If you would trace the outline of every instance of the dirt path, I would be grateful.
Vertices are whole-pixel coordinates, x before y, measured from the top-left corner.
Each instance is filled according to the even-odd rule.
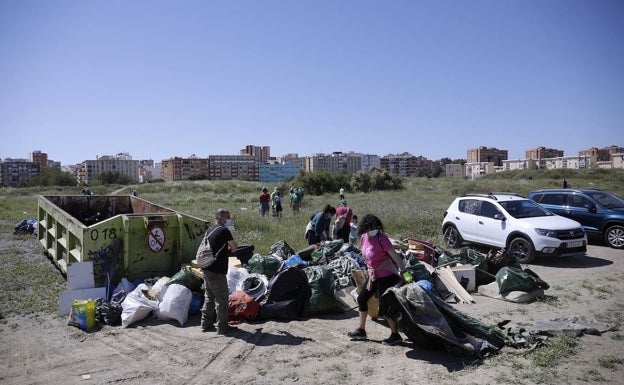
[[[408,341],[398,346],[390,347],[374,341],[352,342],[343,334],[356,325],[356,313],[353,309],[343,314],[285,322],[272,321],[239,324],[240,331],[229,338],[199,331],[199,316],[192,316],[184,326],[149,318],[127,328],[104,326],[88,333],[67,325],[63,317],[46,314],[28,317],[10,317],[0,324],[0,384],[286,384],[480,384],[503,383],[530,384],[544,382],[551,384],[594,383],[621,383],[624,376],[624,343],[621,332],[611,331],[598,336],[586,335],[579,338],[578,353],[552,369],[537,369],[522,355],[506,354],[476,362],[454,356],[442,349],[432,350],[417,346]],[[490,325],[505,319],[518,323],[578,316],[610,324],[620,323],[624,314],[624,302],[620,293],[624,286],[624,251],[590,245],[587,257],[562,260],[541,260],[530,267],[552,286],[546,293],[557,301],[516,304],[475,295],[476,304],[454,306]],[[389,334],[384,323],[368,322],[367,329],[370,339],[380,341]],[[615,364],[606,367],[604,357],[614,357]]]

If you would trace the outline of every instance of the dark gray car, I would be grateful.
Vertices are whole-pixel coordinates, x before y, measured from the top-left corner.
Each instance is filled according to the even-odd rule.
[[[611,247],[619,249],[624,248],[624,199],[603,190],[593,189],[545,189],[531,192],[526,196],[556,214],[576,220],[583,226],[588,236],[600,237]]]

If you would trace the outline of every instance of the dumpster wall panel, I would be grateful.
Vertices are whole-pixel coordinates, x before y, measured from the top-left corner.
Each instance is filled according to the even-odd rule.
[[[117,283],[123,276],[131,280],[159,276],[169,276],[179,271],[182,263],[189,263],[195,256],[196,249],[209,223],[202,219],[180,213],[133,196],[79,196],[40,196],[38,213],[39,225],[38,233],[39,241],[48,256],[66,273],[67,266],[75,262],[92,261],[96,285],[103,285],[108,282]]]

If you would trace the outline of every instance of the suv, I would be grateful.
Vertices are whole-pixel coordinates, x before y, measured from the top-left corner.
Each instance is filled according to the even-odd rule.
[[[546,189],[530,192],[528,197],[554,213],[578,221],[584,228],[588,235],[601,237],[610,247],[618,249],[624,248],[624,200],[608,192],[596,189]]]
[[[506,193],[491,193],[489,194],[467,194],[454,200],[445,213],[442,225],[444,240],[448,247],[457,248],[464,242],[479,244],[497,248],[505,248],[521,263],[528,263],[538,256],[561,256],[584,255],[587,247],[587,238],[584,230],[578,222],[553,214],[531,200],[516,194]]]

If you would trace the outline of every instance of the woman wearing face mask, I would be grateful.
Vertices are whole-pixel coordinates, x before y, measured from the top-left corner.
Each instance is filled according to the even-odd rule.
[[[354,340],[364,340],[368,338],[365,329],[368,308],[368,301],[374,294],[381,301],[383,293],[389,288],[394,286],[402,281],[401,274],[406,270],[402,259],[395,251],[388,236],[384,232],[383,223],[374,214],[368,214],[359,222],[357,232],[360,239],[362,254],[366,262],[368,270],[368,277],[359,293],[357,298],[359,314],[359,325],[357,329],[346,334]],[[378,316],[383,316],[387,321],[391,331],[391,336],[382,342],[385,344],[392,345],[399,344],[402,340],[395,321],[381,313],[382,305]]]

